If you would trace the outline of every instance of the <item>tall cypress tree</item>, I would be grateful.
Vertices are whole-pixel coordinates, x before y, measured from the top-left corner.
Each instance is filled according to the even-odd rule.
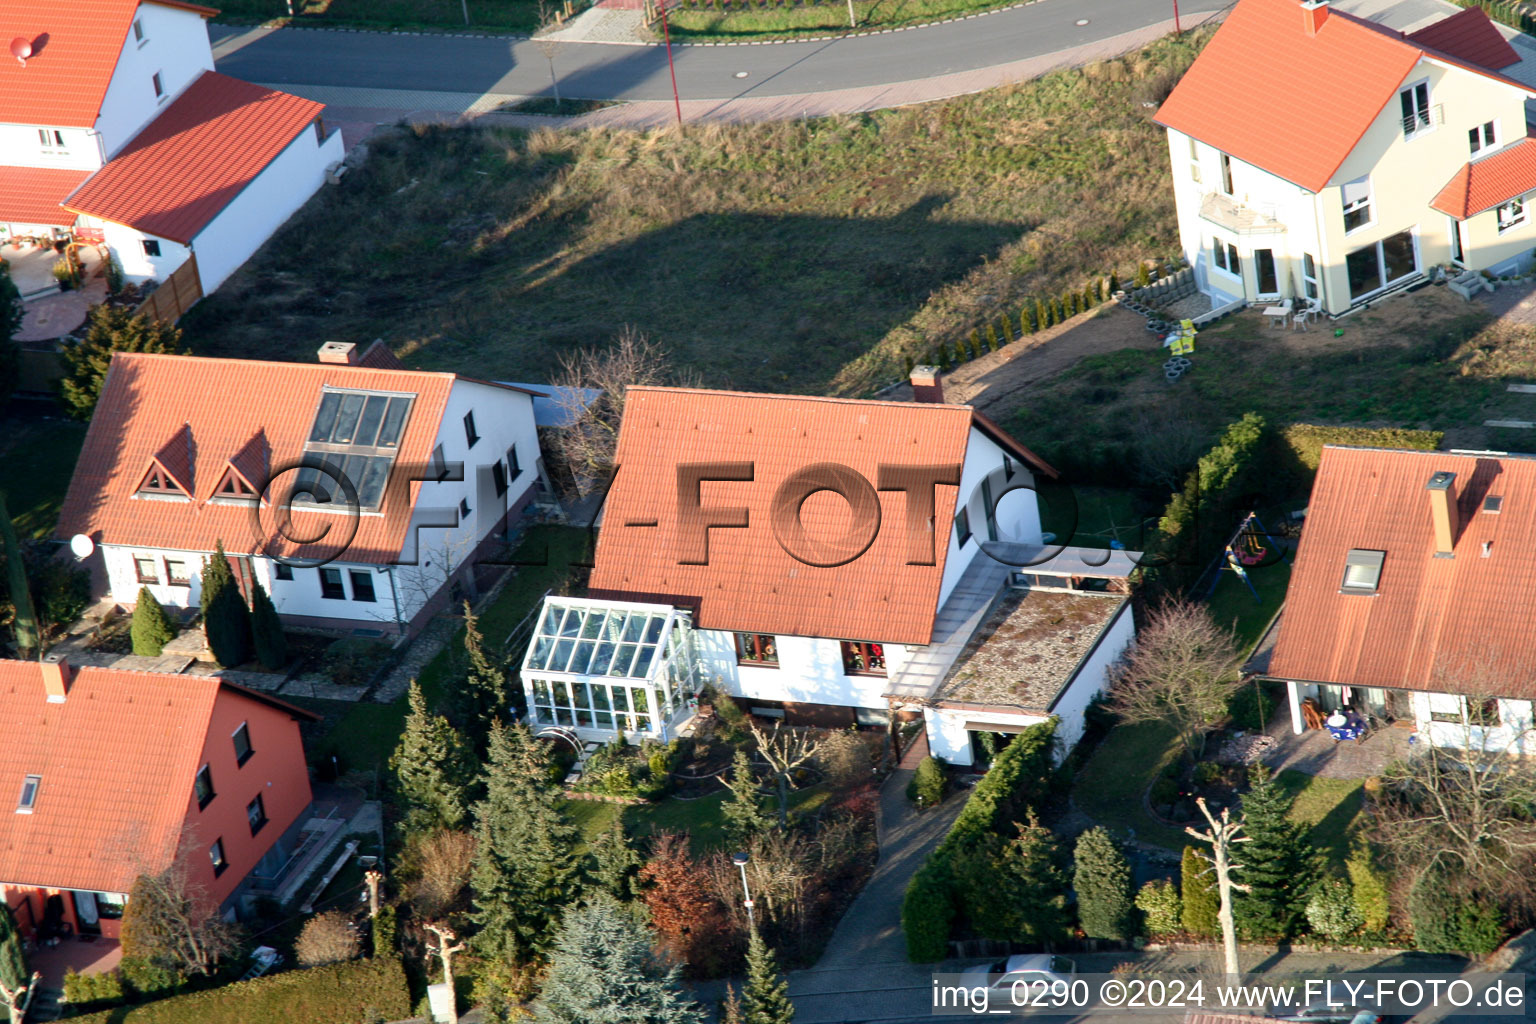
[[[402,736],[389,762],[398,806],[402,813],[401,828],[405,835],[423,834],[442,828],[459,828],[468,816],[467,793],[473,772],[472,754],[462,738],[444,717],[430,712],[419,684],[412,680],[408,694],[409,711]]]
[[[788,985],[778,966],[775,955],[754,926],[751,932],[747,957],[748,974],[743,993],[744,1024],[792,1024],[795,1010],[788,997]]]
[[[1182,924],[1185,931],[1197,937],[1210,937],[1218,934],[1219,895],[1214,865],[1201,851],[1191,846],[1185,846],[1181,867]]]
[[[498,721],[492,722],[484,778],[486,797],[475,807],[478,844],[471,880],[475,893],[473,918],[479,928],[474,944],[482,955],[525,964],[544,951],[552,941],[558,908],[570,903],[580,884],[581,865],[575,853],[580,834],[562,810],[562,795],[549,778],[550,760],[546,749],[523,724],[506,727]]]
[[[471,739],[478,753],[485,753],[492,718],[508,719],[512,695],[507,672],[486,650],[476,617],[466,601],[465,606],[465,634],[464,643],[467,660],[463,683],[454,695],[452,707],[464,733]]]
[[[177,631],[164,609],[146,587],[141,587],[134,608],[130,630],[133,653],[140,656],[159,657],[163,650],[164,645],[176,637]]]
[[[240,592],[220,540],[215,552],[205,563],[202,573],[201,604],[204,620],[204,629],[209,649],[222,667],[232,668],[249,660],[251,648],[251,630],[250,613]]]
[[[19,652],[24,658],[40,653],[41,637],[20,545],[6,506],[4,494],[0,491],[0,540],[3,544],[8,586],[14,610],[13,635]]]
[[[585,905],[567,911],[550,959],[550,968],[539,999],[534,1008],[533,1019],[541,1024],[704,1024],[704,1017],[697,1005],[683,995],[678,980],[679,968],[665,965],[655,955],[652,934],[610,896],[601,893]],[[499,743],[493,732],[492,745]]]
[[[21,988],[29,977],[21,935],[11,911],[4,900],[0,900],[0,985],[13,992]]]
[[[757,782],[752,772],[749,756],[739,748],[734,754],[731,780],[727,785],[732,795],[722,808],[728,836],[738,848],[745,849],[753,837],[769,830],[773,824],[773,818],[763,810]]]
[[[270,597],[258,581],[252,581],[251,628],[254,651],[257,659],[263,667],[275,671],[285,668],[288,658],[287,642],[280,618]]]
[[[1315,876],[1312,852],[1305,830],[1288,817],[1292,801],[1264,765],[1256,765],[1252,770],[1250,791],[1242,798],[1243,830],[1250,840],[1241,846],[1234,860],[1242,866],[1235,879],[1250,886],[1248,891],[1235,893],[1233,910],[1240,933],[1248,939],[1280,939],[1292,936],[1300,920]]]
[[[1123,940],[1130,938],[1133,932],[1132,915],[1134,907],[1133,872],[1120,846],[1103,827],[1093,827],[1080,836],[1075,847],[1074,886],[1078,899],[1079,922],[1087,937]]]

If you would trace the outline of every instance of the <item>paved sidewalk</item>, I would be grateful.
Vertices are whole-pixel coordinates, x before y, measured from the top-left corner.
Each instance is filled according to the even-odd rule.
[[[898,768],[887,778],[880,792],[879,815],[879,862],[867,885],[842,917],[815,970],[857,967],[861,970],[877,964],[906,963],[906,948],[901,926],[901,908],[908,882],[946,833],[971,792],[967,790],[952,794],[936,808],[920,812],[906,799],[906,789],[915,772],[909,768]]]

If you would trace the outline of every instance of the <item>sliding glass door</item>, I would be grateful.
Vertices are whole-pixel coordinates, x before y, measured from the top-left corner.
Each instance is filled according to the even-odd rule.
[[[1418,272],[1416,247],[1411,230],[1401,232],[1348,254],[1346,261],[1351,300],[1356,301]]]

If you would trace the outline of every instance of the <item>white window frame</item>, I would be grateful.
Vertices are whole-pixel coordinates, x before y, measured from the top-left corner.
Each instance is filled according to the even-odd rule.
[[[1404,140],[1410,140],[1428,133],[1435,127],[1432,114],[1433,104],[1427,76],[1399,90],[1399,102],[1398,109]],[[1403,97],[1412,97],[1412,112],[1406,115],[1402,114]],[[1424,90],[1422,104],[1417,95],[1420,89]],[[1414,126],[1408,125],[1411,118]]]
[[[1219,157],[1220,187],[1222,194],[1231,197],[1235,195],[1235,178],[1233,173],[1231,156],[1223,151]]]
[[[1236,250],[1235,243],[1229,242],[1213,237],[1212,242],[1212,266],[1223,273],[1240,281],[1242,280],[1241,257]],[[1233,269],[1231,264],[1235,264],[1237,269]]]
[[[23,785],[18,798],[16,813],[31,814],[35,807],[40,790],[42,778],[41,774],[26,774],[24,778]]]
[[[1446,724],[1463,724],[1466,713],[1466,702],[1461,695],[1430,692],[1426,694],[1426,711],[1431,721]]]
[[[1499,119],[1495,118],[1469,129],[1469,147],[1471,154],[1475,157],[1480,154],[1485,155],[1496,149],[1498,145],[1497,139],[1503,135]]]
[[[1465,238],[1462,232],[1463,223],[1455,217],[1448,217],[1449,225],[1449,237],[1453,263],[1459,266],[1466,267]]]
[[[51,128],[38,128],[40,151],[44,156],[66,156],[69,152],[69,148],[62,130]]]
[[[1190,176],[1192,181],[1198,184],[1202,182],[1202,173],[1197,141],[1192,137],[1188,137],[1189,160]]]
[[[1526,220],[1526,214],[1524,202],[1525,196],[1520,196],[1496,207],[1496,219],[1498,232],[1502,234],[1523,224]]]
[[[1352,549],[1347,552],[1345,566],[1340,585],[1340,592],[1348,594],[1373,595],[1379,592],[1380,580],[1385,555],[1385,551],[1370,549]],[[1353,571],[1359,571],[1353,583],[1350,579]]]
[[[1320,302],[1322,297],[1320,274],[1318,268],[1318,261],[1309,253],[1303,253],[1301,272],[1304,296],[1309,299]]]
[[[1344,227],[1346,236],[1374,226],[1375,222],[1373,205],[1374,195],[1370,175],[1366,175],[1342,184],[1340,194]],[[1352,201],[1346,200],[1347,188],[1364,182],[1365,193],[1363,198]],[[1364,210],[1365,219],[1351,229],[1348,224],[1349,214]]]
[[[151,83],[156,99],[157,103],[164,102],[168,96],[168,92],[165,88],[163,74],[162,70],[157,70],[151,74]]]

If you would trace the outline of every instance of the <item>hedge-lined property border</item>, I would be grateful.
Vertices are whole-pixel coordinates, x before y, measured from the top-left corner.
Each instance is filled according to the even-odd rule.
[[[80,1024],[301,1024],[354,1024],[368,1020],[397,1020],[409,1017],[413,1009],[406,977],[400,959],[392,956],[292,971],[154,1002],[114,1008],[72,1019]]]

